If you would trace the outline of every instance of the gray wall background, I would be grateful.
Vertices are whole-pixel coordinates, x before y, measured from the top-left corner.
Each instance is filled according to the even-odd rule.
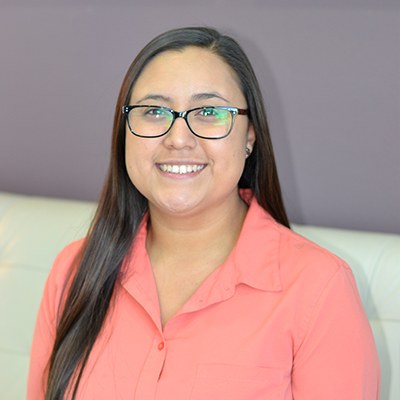
[[[249,0],[153,1],[96,0],[0,0],[0,190],[5,191],[92,200],[98,197],[107,168],[114,105],[122,78],[133,57],[148,40],[166,29],[189,25],[210,25],[235,36],[245,49],[253,63],[264,93],[284,196],[291,220],[298,223],[400,233],[400,1],[370,0],[287,0],[275,1]]]

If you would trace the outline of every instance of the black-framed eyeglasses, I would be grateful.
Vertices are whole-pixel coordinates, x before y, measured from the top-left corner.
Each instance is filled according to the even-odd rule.
[[[248,115],[248,110],[235,107],[215,106],[211,106],[199,107],[179,112],[167,107],[148,105],[126,105],[122,107],[122,111],[126,118],[130,131],[136,136],[144,138],[153,138],[160,137],[168,133],[177,118],[183,118],[191,132],[198,137],[206,139],[221,139],[229,135],[232,129],[236,115]]]

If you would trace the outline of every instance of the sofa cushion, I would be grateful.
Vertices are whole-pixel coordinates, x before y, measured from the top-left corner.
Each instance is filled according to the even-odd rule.
[[[1,398],[5,400],[19,400],[25,398],[25,389],[28,370],[30,347],[36,316],[45,282],[50,268],[55,257],[61,248],[73,240],[85,235],[94,211],[94,203],[14,195],[0,192],[0,318],[2,322],[0,326],[0,378]]]

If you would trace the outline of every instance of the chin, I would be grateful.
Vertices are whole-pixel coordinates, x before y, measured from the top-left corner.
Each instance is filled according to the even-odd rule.
[[[168,214],[181,215],[185,215],[189,214],[194,211],[198,208],[200,202],[192,198],[180,197],[175,195],[170,197],[169,199],[165,199],[157,204],[157,208],[162,211]]]
[[[170,214],[181,215],[189,214],[189,213],[195,209],[195,205],[189,203],[185,203],[173,202],[175,203],[170,203],[164,207],[165,211]]]

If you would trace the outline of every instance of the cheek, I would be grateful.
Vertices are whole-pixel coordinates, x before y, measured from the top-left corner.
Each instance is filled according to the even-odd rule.
[[[141,165],[152,159],[151,156],[154,152],[152,148],[153,141],[149,140],[143,139],[130,135],[127,135],[126,139],[125,152],[125,161],[127,165],[137,164]]]
[[[230,158],[227,160],[230,164],[228,167],[232,170],[232,174],[235,175],[235,179],[239,179],[242,174],[244,167],[246,159],[246,150],[247,138],[246,134],[242,133],[234,138],[235,140],[231,143],[230,150],[229,154],[226,156]]]
[[[218,146],[218,149],[214,148],[213,150],[212,156],[214,164],[214,169],[217,174],[223,176],[223,179],[230,182],[233,180],[236,182],[240,177],[243,171],[245,162],[245,142],[241,137],[224,143],[221,142],[221,146]]]
[[[226,143],[226,147],[224,151],[220,151],[224,153],[224,157],[239,166],[245,161],[246,138],[246,134],[241,134],[232,137],[230,141]]]
[[[127,137],[125,151],[125,162],[128,173],[131,177],[132,170],[134,166],[133,165],[135,158],[135,147]]]
[[[134,184],[137,180],[146,175],[146,168],[148,168],[148,160],[151,160],[150,153],[146,143],[134,137],[128,135],[126,139],[125,156],[125,163],[128,174],[131,180]]]

